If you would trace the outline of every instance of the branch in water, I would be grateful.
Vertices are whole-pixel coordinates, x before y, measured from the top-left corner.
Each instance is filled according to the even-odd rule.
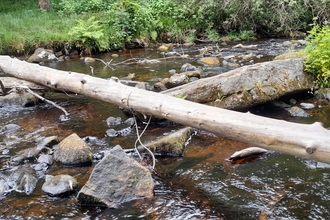
[[[29,87],[25,86],[19,86],[16,88],[20,88],[23,89],[27,92],[35,96],[41,100],[46,102],[50,104],[64,112],[66,120],[69,114],[64,108],[56,104],[56,103],[49,100],[32,91]]]

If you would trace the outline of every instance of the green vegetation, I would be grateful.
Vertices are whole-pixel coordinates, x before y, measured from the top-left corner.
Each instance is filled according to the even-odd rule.
[[[306,54],[305,61],[305,70],[315,76],[315,85],[320,88],[330,87],[330,26],[326,25],[322,27],[318,25],[314,25],[311,31],[309,31],[309,38],[308,36],[309,42],[305,50]]]
[[[74,26],[76,17],[75,14],[66,19],[64,19],[54,12],[46,12],[37,8],[38,4],[36,0],[15,1],[11,0],[3,0],[0,6],[0,18],[1,22],[0,29],[0,53],[19,54],[24,54],[29,53],[39,46],[51,45],[53,47],[61,46],[66,43],[73,44],[74,42],[69,40],[72,38],[68,35],[68,31]]]
[[[71,48],[77,48],[84,52],[103,51],[123,48],[126,44],[136,40],[143,43],[158,42],[191,42],[197,39],[216,42],[220,40],[220,36],[227,36],[232,40],[249,40],[259,36],[264,37],[289,36],[295,31],[308,30],[313,18],[318,16],[317,23],[322,24],[330,18],[330,0],[324,0],[208,0],[204,1],[194,0],[81,0],[51,0],[51,10],[47,12],[37,8],[37,0],[2,0],[0,7],[0,53],[11,53],[20,54],[31,53],[36,47]]]

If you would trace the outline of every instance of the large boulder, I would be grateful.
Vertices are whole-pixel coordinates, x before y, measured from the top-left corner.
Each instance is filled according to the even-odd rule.
[[[200,103],[207,103],[221,108],[234,109],[249,107],[276,99],[282,96],[297,92],[309,90],[314,87],[314,77],[304,72],[303,63],[303,59],[286,59],[254,64],[255,65],[244,66],[240,68],[208,78],[198,80],[182,86],[163,91],[162,93],[174,96],[181,95],[187,100]]]
[[[90,147],[75,133],[74,133],[64,139],[55,147],[54,148],[54,160],[61,163],[62,165],[67,166],[79,166],[89,164],[91,163],[93,158],[93,154]]]
[[[119,145],[110,150],[108,154],[96,165],[89,179],[79,192],[77,198],[80,204],[85,205],[95,205],[115,208],[119,206],[123,203],[139,199],[148,198],[153,197],[154,182],[149,171],[135,160],[128,157]]]

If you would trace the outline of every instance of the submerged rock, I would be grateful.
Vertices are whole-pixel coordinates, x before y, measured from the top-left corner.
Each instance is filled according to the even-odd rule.
[[[26,164],[22,165],[14,168],[14,170],[9,176],[7,179],[7,186],[8,184],[10,190],[14,190],[19,192],[23,192],[29,195],[30,194],[32,193],[36,186],[38,181],[38,178],[35,172],[31,167],[30,165]]]
[[[77,180],[73,177],[69,175],[66,175],[62,174],[60,175],[52,176],[47,174],[45,183],[42,186],[42,191],[49,195],[54,196],[61,196],[69,194],[75,190],[78,186]]]
[[[110,128],[114,126],[119,125],[122,123],[122,119],[119,117],[108,117],[106,120],[106,122],[108,126],[109,128],[110,126]]]
[[[16,124],[8,124],[6,125],[5,125],[1,127],[0,128],[0,134],[3,133],[7,133],[19,130],[22,128],[18,125]]]
[[[42,150],[43,151],[47,153],[51,152],[50,146],[51,148],[54,144],[58,143],[58,137],[56,136],[49,136],[51,137],[46,137],[40,140],[37,145],[36,147],[27,148],[20,152],[12,158],[11,159],[9,162],[10,165],[18,165],[24,162],[24,160],[34,159],[38,157]]]
[[[119,145],[110,150],[108,154],[96,165],[89,179],[79,192],[77,198],[80,204],[85,205],[94,205],[105,206],[115,208],[119,206],[123,203],[139,199],[148,198],[152,198],[153,196],[154,183],[151,174],[148,170],[133,159],[129,158]]]
[[[292,106],[282,101],[276,100],[273,101],[272,100],[269,104],[274,108],[279,109],[289,108]]]
[[[148,148],[154,153],[164,155],[178,156],[182,156],[184,153],[185,148],[187,141],[191,136],[195,130],[196,129],[194,129],[190,127],[185,127],[166,136],[162,137],[155,141],[150,142],[145,144],[144,145]],[[139,151],[145,151],[145,148],[142,146],[138,146]]]
[[[67,166],[79,166],[89,164],[91,163],[93,158],[93,154],[90,147],[75,133],[74,133],[64,139],[55,147],[54,148],[54,160],[60,162],[62,165]]]
[[[311,115],[309,114],[304,110],[296,106],[293,106],[293,107],[286,109],[290,114],[291,116],[296,117],[308,117]]]
[[[195,71],[200,69],[195,66],[189,63],[184,63],[186,64],[183,64],[180,70],[182,72]]]

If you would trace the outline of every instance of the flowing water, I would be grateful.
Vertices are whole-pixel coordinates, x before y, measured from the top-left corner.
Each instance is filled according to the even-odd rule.
[[[261,156],[253,157],[233,163],[225,160],[234,152],[251,146],[247,144],[228,139],[208,132],[200,131],[192,137],[183,157],[158,157],[154,177],[156,185],[154,199],[133,202],[116,209],[107,209],[96,207],[83,207],[78,204],[74,194],[68,197],[51,197],[40,191],[45,178],[40,178],[36,188],[30,195],[14,191],[8,192],[0,196],[0,219],[328,219],[330,203],[330,165],[273,152],[269,152]],[[133,148],[136,137],[134,132],[126,137],[107,138],[104,132],[108,129],[105,121],[109,116],[120,117],[124,120],[128,117],[118,107],[108,103],[74,94],[63,94],[53,93],[45,96],[66,109],[70,114],[70,120],[62,122],[58,118],[62,113],[57,108],[45,103],[33,107],[19,108],[0,107],[0,126],[12,123],[20,125],[22,129],[13,133],[0,134],[0,153],[11,156],[28,147],[34,147],[40,138],[55,135],[62,139],[74,132],[86,140],[96,154],[109,149],[118,144],[125,148]],[[131,58],[132,64],[123,64],[106,67],[100,62],[86,63],[79,59],[74,59],[48,64],[52,68],[91,74],[91,65],[95,76],[105,78],[113,76],[123,77],[135,72],[136,80],[154,83],[157,78],[169,77],[170,68],[179,71],[182,65],[187,62],[203,68],[205,77],[228,71],[230,68],[221,66],[214,68],[206,67],[198,63],[196,59],[168,59],[159,63],[132,63],[138,59],[151,59],[164,57],[154,47],[144,49],[133,49],[118,53],[120,57],[111,57],[112,53],[102,54],[98,58],[117,64]],[[313,102],[318,106],[309,112],[312,116],[308,118],[292,118],[283,110],[275,110],[265,105],[249,109],[252,113],[294,122],[309,124],[318,121],[329,127],[330,112],[328,103],[320,103],[314,100],[306,93],[297,98],[298,102]],[[259,55],[255,62],[267,61],[286,50],[282,45],[281,40],[266,40],[254,43],[258,45],[258,50],[248,51],[240,49],[233,49],[229,46],[222,46],[222,56],[246,54],[250,52]],[[93,167],[65,168],[53,164],[46,174],[68,174],[77,178],[80,188],[86,182]],[[142,139],[144,141],[152,140],[165,133],[183,127],[174,123],[168,123],[161,125],[150,125]],[[192,57],[198,53],[198,49],[207,45],[199,45],[195,47],[183,48],[176,48],[177,52],[188,54]],[[6,159],[0,158],[0,168],[6,167]],[[139,124],[139,129],[143,130],[144,124]],[[292,138],[295,138],[295,131],[292,131]]]

